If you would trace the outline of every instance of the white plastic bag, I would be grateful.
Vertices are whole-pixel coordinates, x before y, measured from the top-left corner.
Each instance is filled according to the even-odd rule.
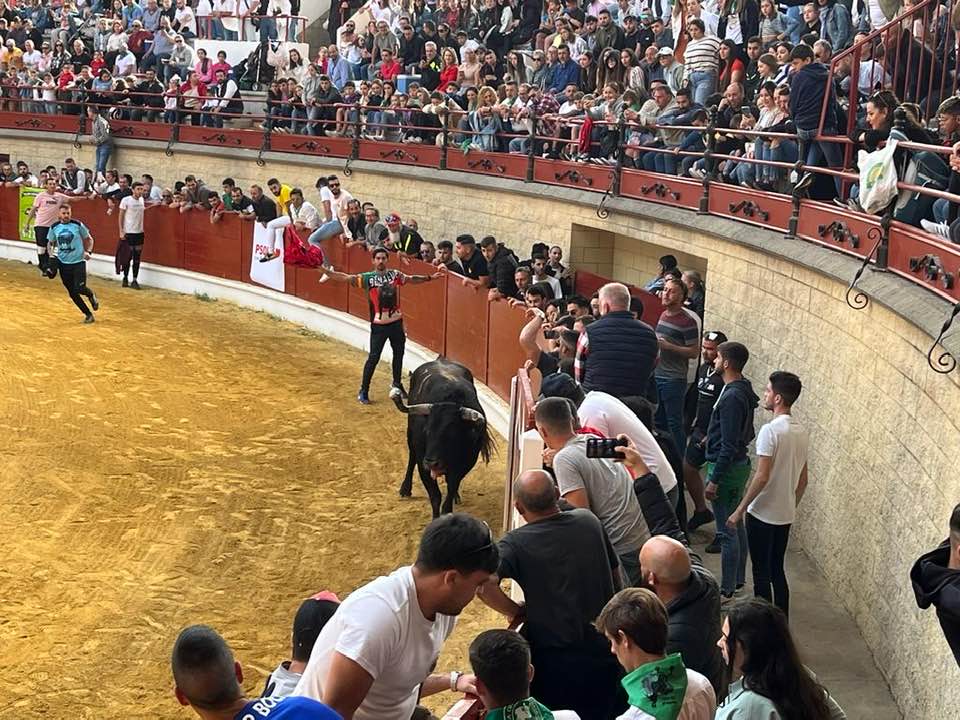
[[[858,163],[860,170],[859,196],[858,201],[866,212],[873,214],[883,211],[896,196],[898,179],[894,159],[894,155],[897,145],[897,140],[889,140],[884,147],[871,153],[861,150],[858,157]]]

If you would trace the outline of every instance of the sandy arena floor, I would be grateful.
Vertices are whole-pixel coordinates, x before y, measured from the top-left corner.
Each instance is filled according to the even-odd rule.
[[[278,661],[288,657],[290,624],[301,599],[323,588],[345,595],[369,579],[412,561],[430,507],[417,480],[412,501],[396,496],[406,462],[405,421],[387,400],[388,374],[382,365],[373,383],[374,405],[362,409],[354,400],[364,354],[260,313],[156,290],[121,290],[118,283],[91,279],[103,305],[94,326],[86,326],[59,282],[39,278],[34,266],[3,262],[0,268],[0,433],[0,492],[7,510],[0,515],[0,597],[0,693],[7,708],[23,718],[185,718],[193,715],[173,699],[168,657],[176,633],[186,625],[204,621],[221,631],[246,669],[245,690],[256,694]],[[469,476],[462,489],[463,509],[500,526],[504,443],[498,457]],[[440,662],[440,669],[466,668],[466,646],[480,629],[501,624],[500,618],[475,601],[467,610]],[[429,705],[436,710],[450,706],[454,698],[446,693]]]

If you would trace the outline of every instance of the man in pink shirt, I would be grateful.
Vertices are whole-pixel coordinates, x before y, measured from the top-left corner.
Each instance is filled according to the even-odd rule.
[[[48,273],[50,266],[48,248],[48,236],[49,228],[59,220],[59,209],[62,204],[71,201],[70,197],[57,191],[57,180],[49,176],[45,181],[45,189],[36,196],[27,216],[27,226],[33,219],[38,258],[38,265],[42,274],[54,277]]]

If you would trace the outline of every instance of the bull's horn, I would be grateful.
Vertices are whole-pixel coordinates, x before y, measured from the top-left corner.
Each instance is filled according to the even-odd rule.
[[[420,404],[416,404],[407,406],[407,413],[414,415],[428,415],[432,407],[432,403],[424,403]]]
[[[480,412],[471,408],[465,407],[461,407],[460,412],[462,419],[466,421],[479,424],[485,424],[485,416]]]
[[[390,390],[389,396],[395,404],[398,410],[404,413],[408,413],[409,411],[408,407],[404,401],[402,391],[398,388],[395,387]]]

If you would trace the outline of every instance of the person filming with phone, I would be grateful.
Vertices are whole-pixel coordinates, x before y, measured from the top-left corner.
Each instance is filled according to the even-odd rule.
[[[630,584],[635,586],[640,582],[639,548],[651,536],[633,488],[633,479],[623,464],[616,462],[612,450],[618,442],[615,438],[600,444],[607,452],[601,452],[602,457],[589,457],[587,451],[588,441],[598,438],[576,432],[572,403],[564,398],[546,398],[537,404],[535,412],[535,424],[546,446],[545,459],[553,468],[561,498],[573,506],[588,509],[596,515],[607,534]]]

